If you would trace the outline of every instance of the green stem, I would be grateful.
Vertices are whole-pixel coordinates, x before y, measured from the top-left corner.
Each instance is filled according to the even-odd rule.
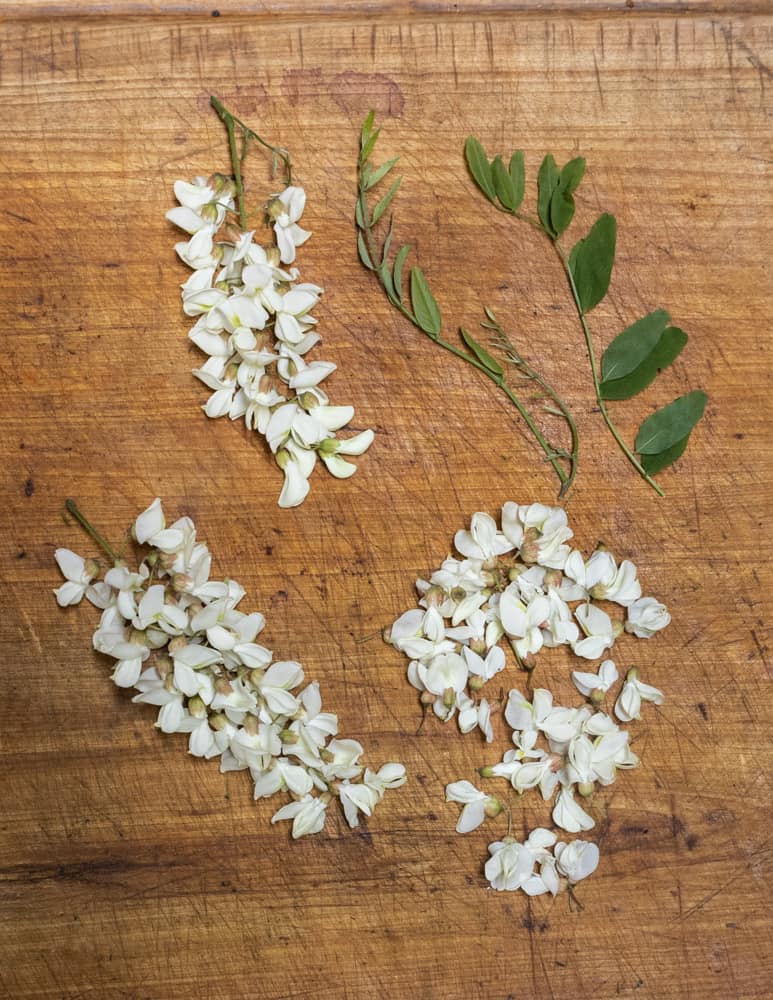
[[[81,526],[86,532],[100,547],[111,560],[117,565],[121,560],[114,550],[104,537],[96,530],[82,513],[73,499],[69,498],[65,502],[64,507],[67,512],[76,519]]]
[[[575,304],[582,326],[589,358],[594,388],[597,404],[609,430],[625,455],[640,475],[662,498],[665,494],[663,490],[646,471],[625,442],[617,429],[608,412],[600,390],[600,383],[598,375],[598,367],[592,340],[587,321],[566,253],[557,240],[552,240],[564,268],[572,293]]]
[[[270,144],[237,117],[227,110],[223,104],[213,94],[210,99],[211,105],[223,122],[227,131],[229,143],[229,149],[239,211],[240,223],[243,230],[247,230],[247,216],[244,199],[244,192],[241,169],[243,157],[239,155],[237,149],[235,128],[241,129],[243,140],[250,139],[257,142],[283,161],[287,177],[287,185],[292,184],[292,169],[290,155],[287,150]]]
[[[560,481],[561,485],[559,497],[564,496],[571,485],[573,474],[568,475],[562,467],[552,448],[534,422],[527,410],[516,395],[506,383],[503,377],[493,372],[475,356],[447,341],[439,335],[433,335],[422,329],[412,312],[403,305],[389,290],[384,283],[377,266],[376,271],[381,285],[391,304],[419,330],[444,349],[479,370],[497,386],[515,406],[547,457]],[[375,263],[379,258],[376,254],[371,226],[365,225],[361,227],[371,262]],[[367,219],[366,191],[361,186],[358,193],[362,218]]]

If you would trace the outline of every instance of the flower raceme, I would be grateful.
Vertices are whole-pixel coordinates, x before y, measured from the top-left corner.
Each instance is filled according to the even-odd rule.
[[[193,272],[182,286],[183,312],[195,321],[187,336],[208,359],[192,373],[212,392],[202,409],[211,418],[243,419],[248,428],[264,436],[285,479],[278,506],[291,508],[302,503],[309,491],[309,478],[319,458],[333,476],[348,479],[357,469],[347,458],[362,455],[373,441],[373,432],[367,429],[343,441],[336,434],[355,417],[352,406],[332,406],[321,385],[338,367],[328,361],[307,361],[307,355],[320,340],[312,312],[324,290],[320,286],[300,281],[296,261],[296,251],[312,234],[299,225],[307,200],[302,187],[290,184],[267,203],[265,217],[273,229],[273,242],[260,244],[256,229],[239,228],[231,218],[235,214],[236,182],[220,174],[174,183],[178,206],[167,212],[167,219],[187,233],[190,238],[175,245],[177,256]]]
[[[54,556],[67,581],[54,592],[60,606],[76,605],[84,596],[102,612],[93,640],[94,648],[113,661],[112,679],[117,686],[135,690],[133,701],[158,708],[156,726],[164,732],[188,734],[188,752],[200,758],[219,758],[221,771],[248,770],[257,800],[284,791],[292,800],[276,812],[271,821],[292,820],[293,839],[322,830],[330,801],[339,798],[348,825],[357,827],[360,814],[370,816],[387,791],[405,783],[404,765],[389,762],[375,772],[359,763],[364,749],[358,741],[338,738],[338,716],[323,711],[318,683],[306,681],[302,665],[294,661],[274,661],[272,651],[256,641],[266,624],[262,614],[238,609],[246,591],[233,579],[218,581],[210,578],[211,556],[206,544],[197,539],[194,522],[185,516],[167,527],[159,498],[135,520],[133,535],[146,548],[136,571],[118,559],[98,582],[99,565],[93,560],[86,561],[67,549],[58,549]]]
[[[553,825],[574,834],[595,828],[595,819],[585,808],[596,789],[614,783],[618,770],[633,768],[640,762],[629,746],[629,736],[602,707],[620,676],[613,660],[604,658],[597,670],[573,670],[574,685],[590,704],[575,707],[556,704],[550,691],[538,687],[528,697],[514,687],[503,702],[483,697],[485,685],[506,668],[504,639],[523,668],[532,671],[542,650],[565,645],[581,660],[599,660],[624,633],[650,639],[671,620],[665,607],[653,598],[642,597],[636,566],[626,559],[619,563],[601,546],[587,559],[569,544],[573,536],[562,508],[505,503],[499,524],[486,513],[474,514],[469,529],[458,531],[453,542],[461,558],[450,556],[428,580],[417,580],[419,606],[402,614],[389,630],[388,640],[408,657],[408,681],[419,690],[422,704],[445,722],[455,718],[462,733],[478,729],[488,744],[494,740],[492,716],[499,708],[512,731],[513,749],[507,750],[500,762],[479,768],[480,777],[505,779],[521,795],[534,788],[551,807]],[[571,886],[595,870],[599,859],[597,846],[583,841],[555,845],[555,834],[538,830],[522,845],[510,838],[492,845],[485,867],[487,880],[497,889],[521,889],[532,895],[557,892],[560,884]],[[456,831],[467,834],[505,810],[502,800],[462,779],[446,786],[446,800],[462,805]],[[614,704],[614,715],[625,724],[639,717],[643,701],[662,704],[662,692],[640,681],[637,668],[630,669]],[[611,613],[613,604],[625,610],[625,623]],[[609,611],[593,602],[604,600]]]

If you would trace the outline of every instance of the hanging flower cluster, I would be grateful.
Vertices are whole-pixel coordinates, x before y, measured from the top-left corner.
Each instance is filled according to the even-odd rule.
[[[318,457],[336,478],[349,478],[357,466],[341,457],[363,454],[373,441],[372,429],[340,441],[334,433],[347,425],[355,414],[352,406],[332,406],[320,385],[338,366],[327,361],[305,361],[306,355],[320,341],[312,311],[324,289],[298,280],[300,271],[295,267],[296,249],[312,235],[298,225],[307,199],[302,187],[290,185],[268,202],[264,215],[273,228],[274,241],[265,246],[256,241],[256,230],[247,228],[240,174],[235,172],[238,182],[219,174],[174,183],[174,193],[180,205],[167,212],[166,218],[191,236],[174,247],[179,257],[194,272],[182,286],[183,312],[196,320],[187,336],[209,359],[192,373],[213,392],[202,409],[210,417],[244,418],[247,427],[263,435],[285,476],[278,506],[291,507],[301,504],[310,490],[308,481]],[[229,220],[231,213],[244,222],[243,226]]]
[[[147,550],[137,568],[132,570],[104,544],[115,564],[98,581],[99,565],[66,549],[56,549],[55,558],[67,581],[54,592],[61,607],[77,604],[85,595],[103,614],[93,637],[94,648],[114,661],[112,679],[119,687],[136,689],[133,701],[159,707],[156,726],[166,733],[188,733],[188,751],[196,757],[219,758],[221,771],[250,770],[256,799],[287,790],[293,799],[273,816],[272,821],[292,820],[292,838],[321,831],[329,802],[338,797],[350,827],[358,826],[360,812],[369,817],[387,790],[405,782],[404,766],[390,762],[374,773],[359,762],[364,748],[355,740],[338,738],[338,716],[323,711],[318,682],[305,683],[303,667],[295,661],[273,661],[273,652],[255,641],[265,625],[264,615],[237,610],[246,591],[233,580],[210,580],[211,556],[206,544],[197,540],[194,522],[185,516],[167,528],[159,498],[135,520],[134,539]],[[86,524],[88,531],[102,544],[104,540]],[[69,508],[84,523],[77,509]]]
[[[501,705],[482,696],[484,685],[507,666],[502,640],[506,639],[523,670],[532,671],[541,648],[568,646],[579,659],[598,660],[624,631],[648,639],[671,622],[667,609],[653,598],[642,598],[635,565],[625,559],[619,564],[607,550],[599,547],[587,560],[568,544],[573,535],[563,509],[507,502],[502,509],[501,529],[488,514],[475,513],[469,530],[456,532],[455,545],[462,558],[449,557],[428,581],[418,580],[419,607],[403,614],[390,629],[387,639],[409,657],[408,681],[421,692],[419,700],[445,722],[455,717],[462,733],[479,730],[487,742],[494,742],[492,715]],[[593,828],[595,822],[574,797],[589,798],[597,785],[611,785],[618,769],[634,768],[639,760],[629,747],[629,736],[601,706],[619,674],[612,660],[606,659],[597,672],[573,671],[573,682],[591,704],[576,708],[556,705],[549,690],[537,689],[530,700],[516,689],[510,691],[503,711],[515,744],[499,763],[480,768],[482,778],[505,778],[519,794],[538,787],[545,802],[554,798],[552,823],[573,834]],[[556,891],[555,870],[562,871],[556,852],[546,861],[543,831],[537,831],[539,843],[516,844],[511,838],[491,846],[486,872],[498,872],[496,888],[524,888],[531,893]],[[447,785],[446,798],[463,806],[456,831],[465,834],[503,811],[504,803],[465,780]],[[639,717],[642,700],[662,704],[662,692],[640,681],[637,668],[630,668],[616,700],[613,713],[624,723]],[[564,873],[570,884],[594,870],[599,857],[576,842],[566,860],[582,852],[583,864]],[[603,601],[626,609],[624,623],[593,602]],[[524,874],[522,879],[501,876],[500,864]],[[538,862],[541,874],[532,874]]]

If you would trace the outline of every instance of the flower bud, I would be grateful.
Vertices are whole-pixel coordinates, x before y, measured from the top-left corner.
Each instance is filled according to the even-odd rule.
[[[614,638],[617,638],[624,633],[624,623],[621,621],[612,621],[612,630]]]
[[[196,695],[188,700],[187,706],[188,710],[193,717],[201,719],[206,717],[207,713],[207,708],[200,696]]]
[[[594,707],[598,708],[604,701],[606,692],[600,688],[596,688],[590,692],[589,700]]]
[[[391,644],[392,641],[391,636],[391,626],[384,626],[381,631],[381,635],[383,642]]]
[[[317,395],[308,391],[301,394],[298,398],[298,400],[301,406],[308,411],[311,411],[321,404]]]
[[[420,703],[423,705],[430,705],[434,703],[436,699],[436,695],[431,692],[427,691],[423,691],[420,696]]]
[[[286,208],[279,198],[277,197],[271,199],[266,205],[266,213],[271,221],[275,221],[282,215],[286,213]]]
[[[481,638],[475,638],[470,643],[470,650],[478,655],[485,657],[488,650],[485,640]]]
[[[486,684],[486,679],[480,675],[473,674],[469,677],[468,686],[471,691],[479,691]]]
[[[92,558],[85,559],[84,568],[85,573],[92,578],[96,577],[98,575],[100,567],[98,561]]]
[[[443,693],[442,700],[444,707],[450,709],[456,704],[456,693],[453,687],[447,687]]]
[[[487,765],[478,769],[478,774],[483,778],[489,778],[496,777],[492,766]]]
[[[285,470],[290,462],[292,457],[289,451],[285,449],[280,449],[275,456],[276,463],[280,469]]]
[[[222,712],[210,712],[208,722],[211,729],[216,732],[224,730],[228,724],[228,721]]]
[[[217,223],[219,213],[218,211],[218,207],[214,202],[210,202],[202,207],[199,213],[200,216],[203,221],[209,223]]]
[[[428,608],[438,608],[446,601],[446,594],[443,588],[436,585],[431,585],[425,593],[424,598]]]
[[[595,789],[595,784],[591,781],[586,781],[577,783],[577,792],[583,797],[587,798],[591,796]]]
[[[626,680],[630,681],[639,680],[639,672],[637,667],[631,667],[627,672],[626,676]]]
[[[492,796],[487,799],[484,805],[484,813],[489,818],[494,818],[500,814],[504,807],[500,800]]]
[[[171,581],[173,589],[179,592],[185,592],[190,590],[195,585],[195,581],[190,575],[183,573],[175,573],[172,577]]]

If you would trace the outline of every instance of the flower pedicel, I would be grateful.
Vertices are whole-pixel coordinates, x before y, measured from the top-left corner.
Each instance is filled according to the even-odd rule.
[[[133,701],[158,707],[157,727],[165,733],[188,733],[188,751],[196,757],[220,758],[221,771],[249,770],[256,800],[285,790],[292,799],[275,813],[271,821],[292,820],[293,839],[322,830],[330,800],[338,798],[349,826],[358,826],[360,812],[369,817],[386,792],[405,783],[404,765],[389,762],[375,772],[359,763],[364,748],[355,740],[338,738],[338,716],[323,711],[318,682],[306,683],[302,665],[294,661],[274,661],[272,652],[255,641],[265,625],[264,615],[237,610],[246,591],[234,580],[210,580],[211,555],[205,543],[197,540],[194,522],[186,516],[167,527],[158,498],[135,520],[134,537],[147,550],[136,569],[130,569],[69,500],[65,506],[111,559],[113,565],[99,581],[99,564],[60,547],[54,555],[66,581],[54,593],[61,607],[77,604],[84,596],[103,613],[93,637],[94,648],[114,661],[112,679],[119,687],[135,689]]]

